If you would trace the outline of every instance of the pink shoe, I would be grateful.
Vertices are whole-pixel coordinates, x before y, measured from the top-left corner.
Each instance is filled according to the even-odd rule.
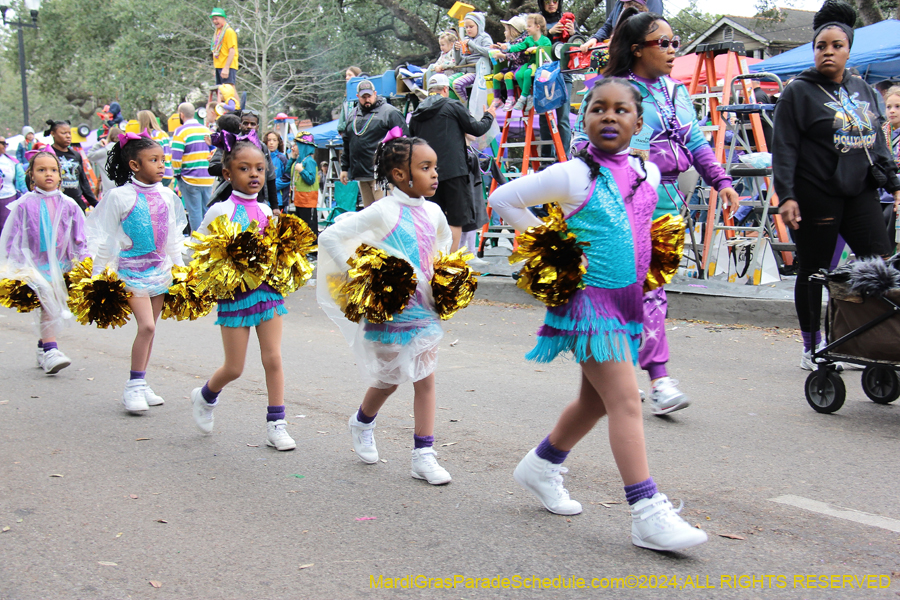
[[[503,107],[503,110],[508,113],[508,112],[512,111],[515,103],[515,99],[512,94],[509,94],[505,103]]]

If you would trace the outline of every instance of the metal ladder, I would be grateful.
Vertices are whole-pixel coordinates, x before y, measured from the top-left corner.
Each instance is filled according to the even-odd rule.
[[[791,241],[777,211],[778,201],[772,180],[772,166],[761,168],[731,162],[738,147],[746,152],[767,152],[767,148],[762,128],[762,121],[773,124],[770,114],[774,111],[774,104],[743,103],[725,104],[717,107],[718,113],[731,113],[740,118],[734,120],[729,129],[732,133],[732,138],[727,150],[724,151],[724,168],[728,174],[744,183],[746,189],[744,195],[755,196],[757,200],[740,200],[740,207],[749,206],[758,221],[758,225],[736,225],[731,216],[723,217],[721,207],[716,207],[712,230],[714,236],[716,231],[725,231],[733,250],[741,246],[744,253],[751,252],[746,261],[748,266],[752,257],[761,262],[759,251],[763,240],[767,239],[774,251],[781,253],[783,264],[791,264],[795,247]],[[740,74],[731,80],[731,97],[738,98],[737,85],[744,87],[746,100],[747,81],[752,80],[770,81],[778,85],[779,94],[783,88],[780,78],[772,73]],[[714,274],[715,262],[708,263],[708,274]],[[759,279],[753,278],[753,284],[759,284]]]

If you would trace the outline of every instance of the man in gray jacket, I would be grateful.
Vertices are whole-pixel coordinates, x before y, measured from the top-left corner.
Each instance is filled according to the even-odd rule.
[[[376,187],[374,179],[374,155],[378,145],[390,129],[398,125],[407,136],[408,130],[403,115],[383,98],[379,97],[371,81],[363,80],[357,86],[358,105],[348,115],[346,127],[341,133],[343,145],[340,180],[346,185],[351,179],[359,182],[363,205],[367,207],[384,195],[384,191]]]
[[[494,120],[496,108],[490,107],[479,121],[474,118],[460,101],[449,98],[449,78],[442,74],[434,74],[428,83],[429,96],[413,113],[410,120],[410,129],[413,135],[425,139],[438,155],[439,186],[435,195],[429,199],[439,205],[447,218],[453,237],[452,252],[458,249],[463,227],[476,223],[468,167],[466,134],[481,136],[489,130]]]

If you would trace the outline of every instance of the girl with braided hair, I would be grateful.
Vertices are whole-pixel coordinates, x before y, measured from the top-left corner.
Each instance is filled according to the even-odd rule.
[[[582,258],[586,271],[582,278],[583,287],[562,305],[548,308],[545,320],[537,335],[537,345],[525,358],[541,362],[552,362],[559,354],[571,352],[581,368],[580,394],[563,411],[549,435],[520,461],[513,474],[518,484],[535,495],[548,511],[563,515],[580,514],[582,507],[563,486],[563,463],[570,451],[603,417],[608,416],[609,442],[632,514],[631,540],[637,546],[657,550],[678,550],[708,541],[706,534],[682,520],[665,495],[659,492],[650,475],[645,446],[639,392],[634,370],[643,326],[642,291],[651,257],[650,223],[656,203],[660,174],[655,165],[629,155],[630,139],[643,128],[641,93],[624,78],[604,78],[586,96],[585,128],[591,144],[574,160],[554,165],[537,174],[516,179],[498,188],[488,200],[503,220],[520,231],[542,224],[528,208],[545,203],[558,203],[569,230],[581,242],[588,242]]]
[[[219,395],[226,386],[241,376],[245,363],[251,328],[255,328],[259,342],[261,358],[265,373],[268,402],[266,417],[266,444],[281,452],[296,449],[296,444],[286,430],[284,394],[284,376],[281,347],[283,329],[282,316],[287,314],[283,295],[267,283],[263,282],[254,289],[236,290],[231,298],[218,298],[218,317],[215,324],[220,326],[225,357],[222,365],[202,387],[195,388],[191,394],[194,422],[203,433],[211,434],[214,424],[213,412],[218,403]],[[212,142],[222,154],[222,175],[231,187],[230,197],[209,207],[198,232],[208,235],[210,224],[216,219],[223,216],[247,230],[255,220],[261,234],[273,217],[273,210],[266,204],[258,201],[258,195],[265,185],[267,162],[262,151],[251,139],[235,135],[224,130],[212,135]]]
[[[151,407],[165,402],[148,387],[145,376],[155,336],[155,328],[162,309],[165,294],[173,280],[171,273],[173,265],[183,266],[183,231],[187,222],[182,204],[175,194],[161,183],[165,174],[164,148],[145,131],[140,134],[123,133],[109,154],[106,165],[107,175],[117,184],[90,213],[86,221],[87,240],[90,253],[94,257],[93,270],[95,276],[109,266],[125,284],[132,296],[128,301],[137,323],[137,333],[131,350],[131,372],[122,397],[125,410],[133,414],[143,414]]]
[[[411,476],[434,485],[449,483],[452,477],[437,462],[433,447],[435,410],[435,371],[438,344],[443,334],[431,290],[434,258],[441,252],[449,252],[452,240],[450,228],[439,206],[425,200],[434,194],[438,185],[436,153],[422,138],[403,138],[401,128],[394,127],[375,151],[376,177],[379,182],[394,184],[392,193],[357,213],[346,213],[320,235],[317,292],[319,304],[339,327],[354,351],[361,373],[370,386],[359,409],[349,419],[349,428],[357,458],[368,464],[376,464],[379,458],[374,439],[375,417],[390,395],[404,382],[413,381],[415,426]],[[362,318],[358,324],[345,318],[330,290],[329,281],[347,275],[347,261],[363,243],[407,261],[415,270],[417,287],[408,305],[389,320],[377,325]]]

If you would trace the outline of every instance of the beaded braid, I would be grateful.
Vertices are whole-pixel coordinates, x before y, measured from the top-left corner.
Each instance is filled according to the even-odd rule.
[[[583,103],[588,108],[595,92],[600,88],[607,85],[620,85],[625,87],[633,93],[637,113],[639,117],[643,115],[643,109],[641,93],[637,87],[624,78],[616,77],[610,77],[599,80],[584,97]],[[580,159],[588,166],[591,180],[595,180],[599,175],[601,166],[595,161],[587,146],[574,155]],[[645,161],[642,153],[632,153],[632,156],[636,156],[639,160],[643,175],[639,175],[628,196],[633,196],[642,183],[647,180],[647,174]]]
[[[391,171],[406,162],[408,171],[411,175],[411,162],[413,147],[419,145],[428,145],[424,139],[416,137],[402,137],[392,139],[385,143],[379,143],[374,157],[376,182],[385,187],[389,182],[402,190],[405,187],[390,179]]]
[[[117,186],[121,186],[131,181],[133,173],[129,165],[130,161],[136,160],[140,152],[143,150],[155,147],[162,148],[158,143],[150,138],[142,137],[138,139],[129,140],[124,147],[118,142],[115,143],[113,148],[109,153],[105,167],[106,172],[109,178],[115,182]]]

